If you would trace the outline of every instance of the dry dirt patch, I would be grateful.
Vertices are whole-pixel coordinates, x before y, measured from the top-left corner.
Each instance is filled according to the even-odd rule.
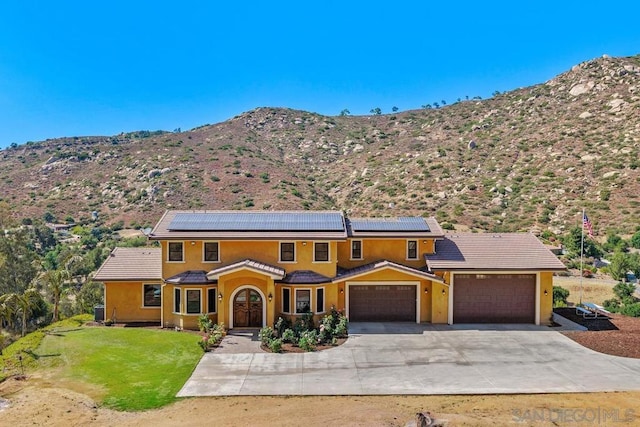
[[[582,302],[590,302],[602,305],[604,300],[613,298],[615,296],[612,289],[618,283],[615,280],[603,277],[591,278],[582,278],[582,284],[580,276],[554,276],[553,281],[554,286],[559,286],[569,290],[570,294],[568,300],[569,303],[578,304],[580,301],[580,290],[582,285]]]
[[[404,426],[414,419],[416,412],[429,411],[436,419],[445,421],[447,426],[488,426],[514,424],[545,426],[569,424],[574,425],[575,417],[607,414],[627,421],[619,425],[631,425],[639,423],[640,392],[548,395],[426,396],[371,396],[261,397],[220,397],[184,399],[160,409],[141,412],[129,413],[100,408],[86,395],[68,390],[39,384],[37,380],[17,381],[10,379],[0,385],[0,395],[9,399],[9,407],[0,412],[0,424],[18,426],[25,425],[166,426],[218,425],[225,426],[251,425],[256,426],[319,426],[334,425],[357,426]],[[532,416],[544,417],[534,422],[530,422]]]

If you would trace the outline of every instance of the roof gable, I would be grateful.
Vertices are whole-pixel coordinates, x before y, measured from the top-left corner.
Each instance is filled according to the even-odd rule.
[[[334,283],[343,281],[347,279],[354,279],[366,275],[385,270],[393,270],[415,276],[419,278],[435,281],[440,283],[444,283],[442,278],[426,271],[410,267],[387,260],[382,260],[371,263],[350,269],[339,269],[338,274],[333,280]]]

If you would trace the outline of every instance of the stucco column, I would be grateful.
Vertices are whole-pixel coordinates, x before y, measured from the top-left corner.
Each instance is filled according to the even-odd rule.
[[[227,314],[228,298],[231,296],[226,292],[224,284],[225,283],[222,279],[218,279],[218,290],[217,288],[218,296],[217,306],[218,314],[218,323],[224,322],[225,328],[229,328],[230,324],[229,319]],[[222,299],[219,297],[222,296]]]
[[[265,303],[267,304],[266,317],[265,322],[267,326],[273,327],[275,323],[275,314],[276,312],[275,307],[276,301],[277,303],[275,284],[273,277],[268,277],[267,280],[266,299]],[[269,302],[269,295],[273,296]]]

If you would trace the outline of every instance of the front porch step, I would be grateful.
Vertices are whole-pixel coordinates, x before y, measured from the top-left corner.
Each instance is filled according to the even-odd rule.
[[[228,330],[227,335],[240,336],[252,337],[257,336],[259,332],[259,328],[233,328],[233,329]]]

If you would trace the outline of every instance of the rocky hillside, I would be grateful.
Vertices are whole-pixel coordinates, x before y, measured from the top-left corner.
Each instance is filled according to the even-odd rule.
[[[207,125],[182,133],[140,132],[107,137],[77,137],[48,140],[0,150],[0,197],[12,206],[16,217],[41,217],[48,211],[60,221],[88,219],[94,210],[109,222],[154,223],[165,209],[343,209],[355,215],[435,215],[442,223],[480,230],[546,230],[557,232],[579,224],[581,208],[585,207],[601,236],[609,226],[627,234],[640,224],[640,56],[625,58],[600,57],[578,65],[547,82],[501,94],[486,100],[461,100],[446,107],[394,113],[389,115],[327,117],[308,112],[262,107],[218,124]]]

